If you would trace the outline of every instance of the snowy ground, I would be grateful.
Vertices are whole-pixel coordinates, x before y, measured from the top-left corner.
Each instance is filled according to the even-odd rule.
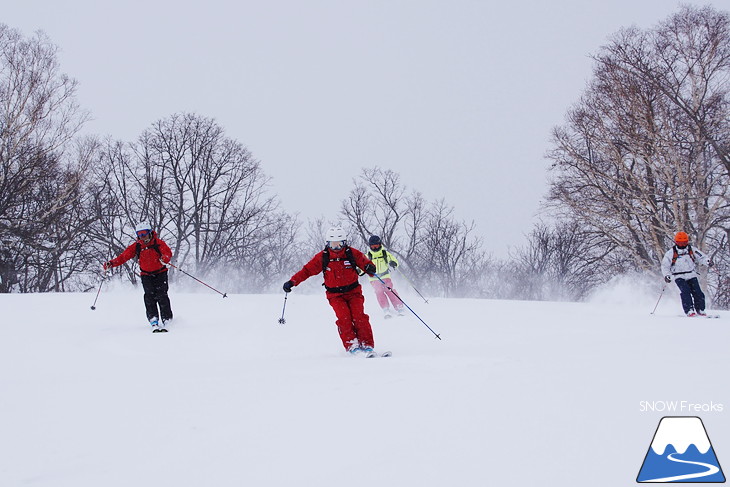
[[[89,310],[95,294],[0,295],[0,436],[0,485],[61,487],[344,486],[606,486],[633,485],[660,418],[667,415],[701,416],[721,465],[730,465],[730,397],[727,386],[730,312],[715,320],[682,318],[675,290],[669,289],[655,315],[649,315],[659,293],[614,290],[587,304],[434,299],[428,304],[404,292],[411,307],[444,338],[440,342],[413,316],[384,321],[369,290],[366,297],[378,348],[395,352],[392,358],[367,359],[345,356],[335,330],[333,314],[322,294],[291,293],[284,327],[278,324],[284,295],[232,295],[225,299],[213,293],[179,293],[173,284],[171,296],[176,318],[170,334],[152,334],[144,321],[141,290],[120,289],[101,292],[96,311]],[[705,405],[722,404],[723,411],[642,411],[642,401],[676,401]]]

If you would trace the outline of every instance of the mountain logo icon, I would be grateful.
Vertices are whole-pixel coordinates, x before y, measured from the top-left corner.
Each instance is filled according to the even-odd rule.
[[[639,483],[668,483],[672,482],[713,483],[724,483],[726,479],[701,419],[697,417],[663,417],[660,421],[636,480]]]

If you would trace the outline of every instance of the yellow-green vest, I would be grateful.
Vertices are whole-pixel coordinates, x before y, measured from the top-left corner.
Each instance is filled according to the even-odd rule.
[[[376,276],[382,278],[389,277],[390,270],[391,268],[389,264],[391,261],[399,264],[396,258],[382,246],[379,251],[368,250],[367,255],[376,267]],[[377,277],[373,276],[369,276],[370,281],[377,280]]]

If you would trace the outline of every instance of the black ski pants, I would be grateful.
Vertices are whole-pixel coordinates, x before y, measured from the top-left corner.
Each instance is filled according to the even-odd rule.
[[[676,284],[680,290],[680,295],[683,309],[685,314],[692,310],[699,312],[705,311],[705,296],[701,289],[698,279],[696,277],[688,280],[680,278],[675,279]]]
[[[172,320],[173,314],[171,308],[170,300],[168,296],[168,272],[166,271],[152,275],[142,275],[141,279],[144,291],[144,301],[148,320],[155,317],[160,318],[164,321]],[[159,306],[159,314],[158,311],[158,304]]]

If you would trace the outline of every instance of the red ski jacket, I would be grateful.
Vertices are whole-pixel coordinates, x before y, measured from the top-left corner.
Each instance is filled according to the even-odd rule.
[[[108,262],[114,267],[118,266],[137,256],[137,249],[139,248],[139,259],[140,275],[150,275],[162,273],[169,269],[160,262],[161,258],[166,264],[170,262],[172,255],[171,249],[164,241],[158,238],[156,232],[153,231],[151,240],[146,244],[141,238],[126,248],[120,255]]]
[[[359,276],[357,270],[351,264],[347,258],[345,248],[338,250],[329,249],[329,262],[327,266],[327,270],[324,274],[324,285],[329,293],[342,293],[360,286],[358,280]],[[299,271],[293,275],[290,279],[296,286],[310,277],[319,274],[323,269],[323,250],[317,254]],[[358,250],[350,247],[356,266],[363,270],[367,264],[372,264],[371,260]]]

